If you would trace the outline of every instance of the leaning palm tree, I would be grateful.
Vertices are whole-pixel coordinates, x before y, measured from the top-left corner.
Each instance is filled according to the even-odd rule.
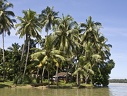
[[[4,63],[5,63],[4,54],[4,36],[6,32],[9,36],[10,34],[10,29],[13,28],[14,28],[14,22],[16,22],[16,20],[14,19],[9,18],[12,16],[13,17],[16,15],[12,12],[14,11],[11,11],[7,10],[11,7],[13,7],[13,4],[10,3],[5,0],[1,0],[0,3],[0,34],[2,34],[3,42],[3,66],[5,66]],[[5,71],[4,73],[4,79],[5,77]]]
[[[16,34],[19,34],[20,38],[24,37],[25,35],[25,39],[24,43],[26,40],[26,44],[24,44],[24,46],[27,45],[28,46],[26,58],[24,71],[23,75],[23,79],[26,72],[26,69],[29,55],[30,45],[30,39],[31,37],[39,39],[41,39],[41,37],[38,32],[41,32],[41,24],[38,19],[36,12],[29,9],[27,11],[23,11],[24,17],[17,17],[20,21],[22,23],[16,24],[16,28],[17,26],[19,28]]]

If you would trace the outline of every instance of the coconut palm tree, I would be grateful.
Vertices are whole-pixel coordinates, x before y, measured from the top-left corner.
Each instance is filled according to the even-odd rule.
[[[101,26],[101,23],[92,21],[92,17],[90,15],[86,21],[86,25],[85,23],[81,23],[81,28],[84,28],[85,31],[84,32],[81,38],[82,38],[82,42],[86,41],[84,42],[90,42],[88,41],[93,42],[98,42],[98,38],[99,36],[98,32]]]
[[[40,15],[39,14],[39,18],[42,24],[42,28],[45,27],[45,31],[47,32],[47,37],[49,34],[48,33],[50,29],[51,31],[51,29],[55,24],[57,21],[58,16],[57,18],[58,14],[58,12],[55,12],[53,7],[51,8],[47,6],[47,8],[43,10],[42,11]]]
[[[51,66],[53,69],[54,65],[52,64],[55,64],[56,68],[56,76],[58,73],[58,69],[60,66],[61,62],[65,60],[65,58],[61,55],[61,51],[57,50],[54,48],[52,48],[54,39],[55,38],[51,35],[50,35],[46,37],[46,43],[44,49],[44,50],[37,52],[31,55],[33,59],[34,61],[34,59],[39,61],[39,63],[38,67],[46,67],[46,68],[48,72],[48,83],[49,81],[49,74],[50,72],[49,73]],[[58,84],[58,77],[57,79],[57,86]]]
[[[65,16],[63,14],[61,19],[60,17],[58,21],[59,21],[59,22],[54,31],[53,35],[55,35],[54,47],[60,50],[64,51],[65,54],[72,54],[72,50],[73,52],[74,50],[76,46],[76,45],[75,41],[78,40],[79,30],[77,29],[77,25],[76,21],[73,21],[73,18],[69,15]]]
[[[82,49],[83,49],[81,53],[81,56],[82,54],[84,58],[85,56],[85,61],[87,62],[84,62],[84,66],[86,65],[90,65],[89,66],[87,70],[91,70],[91,72],[93,73],[95,72],[92,72],[93,70],[93,66],[97,64],[99,62],[100,62],[101,57],[99,53],[97,52],[101,51],[99,48],[98,44],[99,40],[99,35],[100,37],[99,30],[99,29],[101,25],[101,23],[92,21],[92,17],[90,15],[86,21],[86,25],[85,23],[81,23],[81,30],[84,30],[84,32],[82,32],[80,38],[81,36],[81,42],[80,44],[82,45]],[[90,80],[92,85],[92,76],[93,74],[87,74],[88,75],[84,77],[86,78],[86,83],[89,78]],[[89,71],[88,73],[90,73]]]
[[[64,56],[67,58],[71,60],[72,59],[75,52],[76,52],[76,48],[78,43],[76,43],[76,39],[78,42],[79,31],[77,27],[78,26],[77,22],[73,20],[73,19],[70,15],[64,16],[63,14],[61,19],[60,17],[58,20],[58,24],[59,25],[55,26],[54,33],[51,35],[54,35],[55,38],[54,42],[54,46],[55,48],[64,52],[64,53],[63,57]],[[69,67],[70,63],[67,59],[66,62],[66,66],[67,74],[70,68]],[[66,80],[67,82],[67,78],[66,76]]]
[[[13,4],[10,3],[5,0],[1,0],[0,3],[0,34],[2,34],[3,42],[3,67],[5,62],[4,55],[4,36],[6,32],[9,36],[10,34],[11,27],[12,28],[14,28],[14,22],[16,22],[16,20],[15,19],[11,19],[11,15],[13,17],[16,15],[12,12],[14,11],[9,11],[8,9],[13,7]],[[4,78],[5,76],[5,71],[4,73]]]
[[[17,17],[20,21],[22,23],[16,24],[16,28],[17,26],[19,28],[16,34],[19,34],[20,38],[21,38],[25,36],[26,45],[25,43],[24,46],[28,45],[26,46],[28,46],[26,58],[25,66],[23,75],[23,79],[26,72],[26,69],[29,55],[30,43],[30,39],[31,37],[39,39],[41,39],[41,35],[40,37],[39,32],[41,32],[41,24],[38,19],[36,12],[29,9],[27,11],[23,11],[24,17],[18,17],[20,16]]]
[[[12,69],[12,70],[11,74],[13,75],[11,75],[13,79],[16,79],[16,78],[20,73],[19,74],[20,64],[19,66],[21,55],[20,53],[21,49],[20,51],[21,46],[17,43],[13,43],[12,46],[8,47],[7,49],[9,52],[8,57],[9,55],[9,59],[8,63],[10,63],[10,67],[11,65],[10,70]],[[15,81],[16,80],[14,80],[14,81]]]
[[[75,70],[73,74],[73,75],[77,75],[77,85],[80,86],[80,83],[85,81],[86,84],[87,83],[87,79],[92,75],[94,74],[94,72],[91,67],[92,67],[90,63],[89,61],[88,63],[86,56],[80,55],[79,59],[78,60],[78,64],[75,65],[77,65]],[[85,77],[85,80],[84,79]]]
[[[96,74],[94,75],[89,75],[89,78],[85,78],[87,83],[88,79],[90,79],[91,83],[91,84],[95,83],[95,82],[99,84],[100,82],[103,83],[100,81],[103,81],[101,78],[103,78],[103,76],[107,77],[107,78],[106,77],[104,81],[105,81],[107,80],[108,76],[106,70],[107,70],[106,67],[108,63],[106,62],[111,60],[109,59],[110,55],[110,49],[111,45],[110,44],[106,44],[107,39],[102,35],[99,31],[101,27],[101,23],[92,21],[92,17],[90,15],[86,21],[86,25],[85,23],[81,23],[81,27],[83,27],[85,31],[84,32],[81,37],[81,43],[84,49],[84,53],[83,53],[85,57],[87,62],[86,61],[86,65],[87,63],[91,66],[90,69]]]
[[[107,86],[109,82],[108,83],[109,75],[111,71],[114,66],[115,63],[114,62],[111,58],[110,60],[111,53],[110,55],[110,48],[113,47],[109,44],[106,44],[107,40],[107,38],[105,38],[101,33],[99,37],[98,40],[99,38],[98,47],[95,49],[98,50],[98,53],[101,57],[101,59],[99,63],[93,66],[93,69],[95,73],[94,78],[93,77],[94,82],[98,83],[96,85],[102,84],[103,86]]]

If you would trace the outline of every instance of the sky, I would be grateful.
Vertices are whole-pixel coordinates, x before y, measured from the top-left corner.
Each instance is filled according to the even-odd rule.
[[[85,23],[88,16],[92,16],[93,21],[102,23],[102,29],[100,30],[103,35],[108,39],[108,43],[112,45],[111,52],[111,57],[114,61],[115,63],[115,67],[112,71],[110,75],[111,80],[112,79],[116,79],[118,78],[123,79],[127,79],[127,36],[127,0],[7,0],[12,3],[13,3],[14,7],[15,8],[11,9],[15,14],[17,16],[23,16],[22,11],[22,10],[26,10],[30,9],[36,11],[38,15],[39,14],[40,14],[42,10],[46,8],[47,6],[52,7],[54,6],[54,10],[57,11],[59,11],[59,16],[63,15],[61,14],[67,15],[71,15],[74,19],[76,21],[79,23],[83,22]],[[24,40],[15,35],[16,32],[17,31],[12,29],[11,31],[11,35],[9,36],[6,35],[5,38],[5,48],[6,48],[12,45],[11,44],[16,42],[17,43],[22,44]],[[43,32],[42,30],[42,36],[46,35],[45,34],[44,30]],[[0,37],[0,41],[2,42],[2,37]],[[2,43],[0,43],[0,47],[2,47]]]

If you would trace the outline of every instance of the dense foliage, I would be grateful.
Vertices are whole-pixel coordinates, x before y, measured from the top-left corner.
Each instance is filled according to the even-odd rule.
[[[75,21],[70,15],[59,17],[57,12],[55,12],[53,8],[48,7],[42,10],[41,14],[38,14],[34,11],[29,9],[27,10],[23,10],[23,17],[18,16],[17,18],[20,22],[16,26],[17,30],[16,35],[19,34],[20,38],[24,38],[24,44],[20,45],[14,42],[11,46],[6,49],[0,47],[0,80],[12,80],[16,83],[32,83],[35,79],[37,83],[43,83],[44,80],[48,80],[49,85],[54,75],[58,86],[58,73],[63,72],[67,73],[66,78],[66,83],[71,82],[75,82],[79,87],[81,83],[91,84],[97,86],[104,85],[102,86],[107,86],[109,82],[109,75],[114,67],[114,61],[109,57],[111,56],[110,49],[113,45],[107,44],[107,38],[100,32],[100,28],[102,27],[101,23],[93,21],[91,16],[83,23],[79,23]],[[10,15],[14,16],[14,13],[11,11],[5,11],[7,9],[4,9],[5,5],[8,5],[8,9],[13,5],[4,0],[0,2],[0,34],[8,32],[14,27],[13,24],[15,20],[10,18],[9,14]],[[47,34],[43,39],[40,33],[44,27]],[[2,15],[4,11],[6,13]],[[8,19],[2,19],[6,17]],[[3,44],[4,46],[4,41]]]

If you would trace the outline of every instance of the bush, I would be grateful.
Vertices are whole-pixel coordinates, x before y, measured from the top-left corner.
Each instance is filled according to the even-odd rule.
[[[27,75],[24,76],[24,79],[22,75],[18,75],[20,76],[15,77],[14,82],[16,84],[28,84],[32,83],[32,79]]]

